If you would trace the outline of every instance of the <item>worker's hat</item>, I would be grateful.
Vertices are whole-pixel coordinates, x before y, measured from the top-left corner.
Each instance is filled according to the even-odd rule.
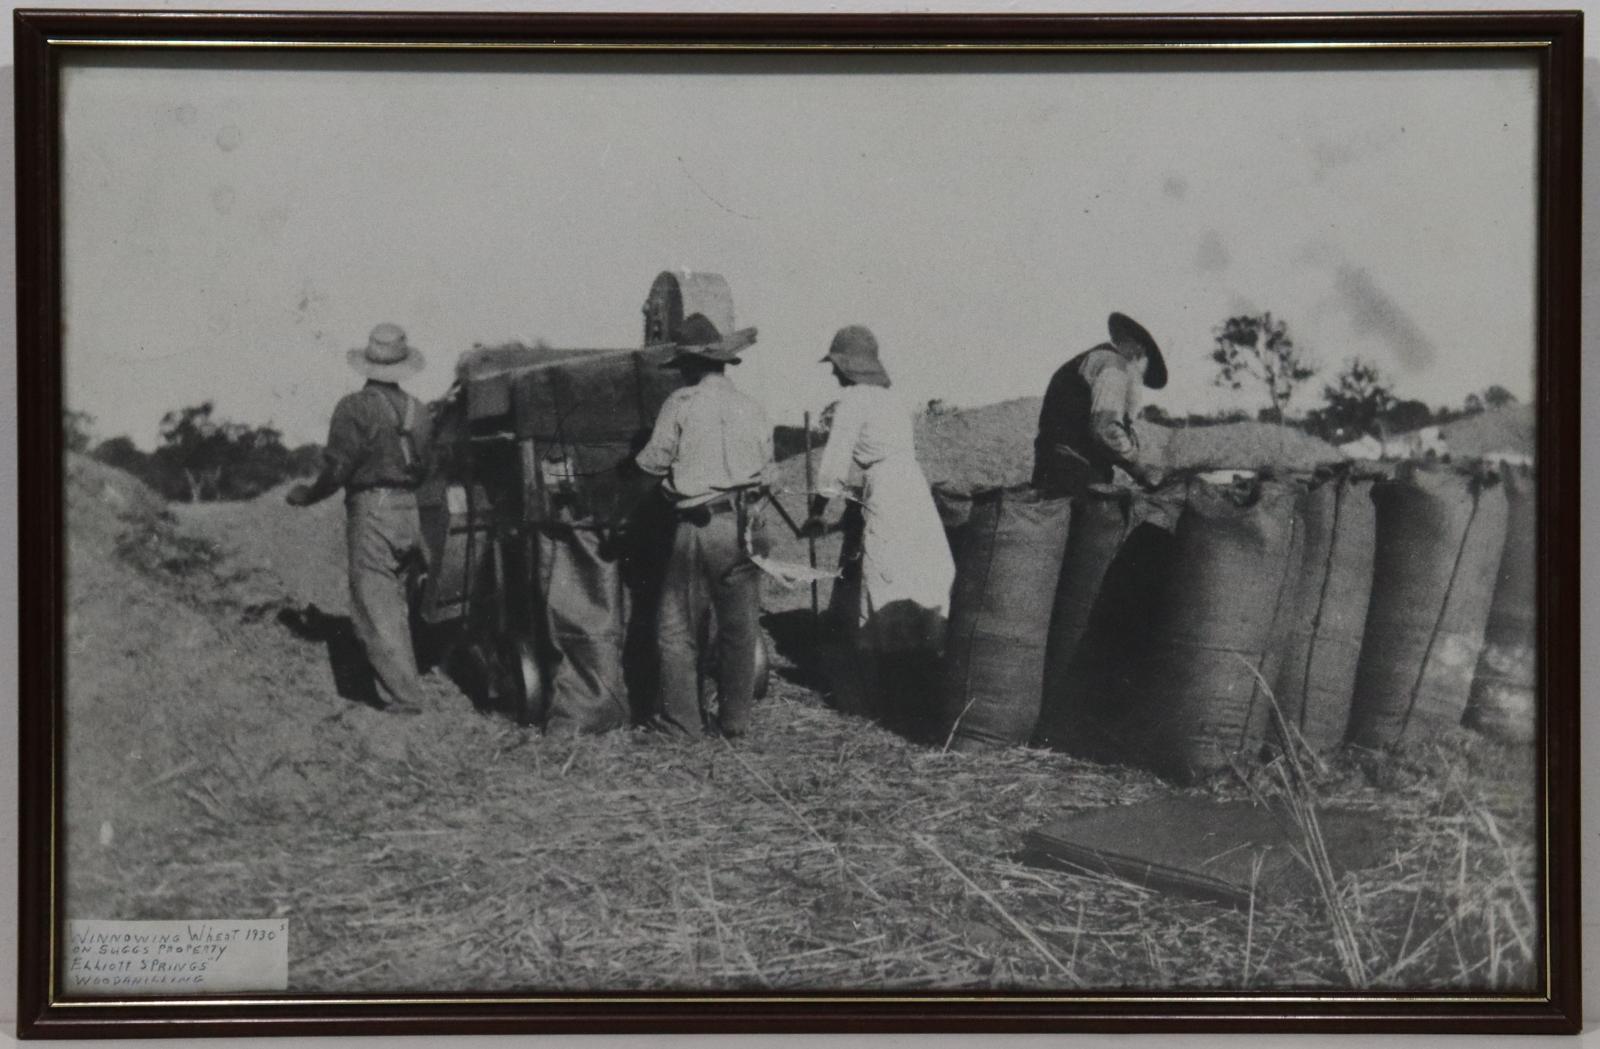
[[[724,364],[740,364],[738,354],[756,342],[757,329],[753,327],[738,330],[727,336],[723,336],[712,321],[701,313],[695,313],[684,319],[674,340],[675,350],[663,364],[674,365],[693,358]]]
[[[872,332],[864,326],[850,325],[838,330],[832,340],[828,353],[821,359],[821,363],[831,363],[845,376],[853,382],[866,385],[889,386],[890,380],[879,359],[877,342]]]
[[[1120,312],[1114,312],[1109,315],[1108,326],[1111,341],[1120,348],[1134,349],[1145,356],[1144,385],[1153,389],[1163,388],[1167,384],[1168,374],[1163,355],[1152,336],[1142,325]]]
[[[399,382],[420,372],[426,363],[421,352],[408,344],[405,332],[397,325],[390,323],[380,323],[372,329],[367,345],[347,351],[347,361],[356,372],[370,379],[387,382]]]

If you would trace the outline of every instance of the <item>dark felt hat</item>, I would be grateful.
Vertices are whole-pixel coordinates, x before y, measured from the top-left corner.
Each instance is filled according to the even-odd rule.
[[[1145,357],[1144,385],[1153,389],[1161,389],[1167,384],[1168,376],[1163,354],[1150,334],[1142,325],[1120,312],[1113,312],[1108,319],[1108,327],[1111,341],[1120,347],[1136,347]]]
[[[739,364],[738,354],[756,342],[757,329],[753,327],[741,329],[726,336],[719,332],[714,323],[702,313],[695,313],[684,319],[675,338],[675,352],[665,361],[664,365],[674,365],[691,358],[726,364]]]
[[[821,359],[821,363],[831,363],[844,375],[855,383],[888,387],[890,380],[879,359],[877,342],[872,332],[864,326],[852,325],[840,329],[834,336],[827,354]]]

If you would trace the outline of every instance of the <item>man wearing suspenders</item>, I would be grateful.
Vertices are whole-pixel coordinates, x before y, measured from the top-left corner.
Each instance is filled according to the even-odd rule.
[[[340,399],[333,413],[321,471],[313,483],[296,485],[286,496],[290,506],[309,506],[343,488],[346,492],[348,566],[352,619],[373,670],[380,699],[395,713],[416,714],[423,709],[423,696],[412,646],[406,577],[409,567],[426,559],[416,493],[425,471],[424,458],[432,434],[428,409],[397,385],[421,371],[425,360],[397,325],[385,323],[373,328],[366,347],[348,351],[349,365],[368,380],[363,388]]]

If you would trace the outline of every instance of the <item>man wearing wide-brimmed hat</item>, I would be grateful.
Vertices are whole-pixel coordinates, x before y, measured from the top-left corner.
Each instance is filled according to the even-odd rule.
[[[1076,494],[1092,484],[1112,482],[1118,467],[1147,489],[1158,485],[1160,472],[1142,460],[1133,424],[1139,413],[1142,386],[1158,390],[1167,384],[1167,372],[1163,355],[1149,331],[1122,313],[1112,313],[1108,320],[1110,339],[1069,360],[1052,376],[1042,404],[1035,447],[1034,486],[1059,493]]]
[[[425,472],[424,459],[431,437],[431,421],[427,408],[399,387],[400,382],[417,374],[425,364],[422,354],[408,343],[403,329],[385,322],[373,328],[366,346],[348,351],[348,364],[368,380],[361,390],[341,398],[334,410],[320,474],[311,484],[294,486],[286,497],[291,506],[307,506],[346,489],[348,571],[352,619],[374,673],[379,699],[398,713],[419,713],[423,697],[412,645],[406,581],[407,572],[425,559],[416,492]]]
[[[657,625],[660,684],[655,720],[667,730],[698,736],[710,732],[736,737],[745,734],[754,697],[759,637],[759,570],[749,555],[761,551],[761,521],[755,505],[773,476],[773,429],[761,405],[734,387],[725,370],[739,363],[738,353],[755,342],[755,328],[724,335],[701,313],[685,318],[667,366],[682,369],[688,385],[671,395],[660,410],[649,442],[635,460],[644,471],[658,476],[675,518],[673,545],[660,597]],[[715,623],[717,713],[703,709],[702,651]]]

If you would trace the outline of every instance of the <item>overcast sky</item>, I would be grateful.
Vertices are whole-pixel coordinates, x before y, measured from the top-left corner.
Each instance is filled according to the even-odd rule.
[[[558,346],[627,347],[640,342],[640,305],[657,271],[685,267],[724,273],[741,323],[761,330],[736,378],[783,422],[830,400],[831,381],[817,360],[837,326],[862,322],[877,332],[889,371],[908,399],[974,404],[1038,393],[1060,362],[1103,339],[1106,313],[1119,309],[1143,321],[1166,350],[1173,381],[1154,401],[1176,412],[1237,403],[1211,384],[1211,329],[1232,312],[1272,309],[1330,373],[1353,354],[1377,360],[1404,395],[1447,404],[1495,382],[1528,399],[1533,371],[1536,81],[1532,65],[1486,55],[1478,65],[1423,68],[1388,57],[1283,60],[1206,58],[951,55],[918,57],[814,56],[424,56],[291,68],[287,56],[261,56],[253,69],[125,63],[67,70],[64,85],[67,405],[94,414],[99,437],[125,433],[150,446],[163,411],[211,397],[226,417],[279,425],[293,442],[322,439],[333,402],[360,383],[343,361],[378,320],[399,322],[430,358],[415,393],[442,393],[458,353],[476,343],[541,337]]]

